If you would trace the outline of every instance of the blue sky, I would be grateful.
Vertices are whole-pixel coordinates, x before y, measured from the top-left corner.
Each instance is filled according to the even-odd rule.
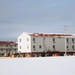
[[[53,33],[64,33],[64,25],[66,25],[67,31],[67,33],[71,33],[75,34],[75,0],[0,0],[0,40],[12,40],[16,41],[18,36],[23,32],[38,32]]]

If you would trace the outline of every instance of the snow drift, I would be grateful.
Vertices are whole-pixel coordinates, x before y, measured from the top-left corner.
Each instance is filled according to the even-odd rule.
[[[44,57],[30,58],[12,58],[0,59],[0,75],[75,75],[75,56],[66,56],[62,57]]]

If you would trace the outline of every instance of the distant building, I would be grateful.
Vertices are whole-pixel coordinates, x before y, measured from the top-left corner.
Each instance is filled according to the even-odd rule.
[[[71,34],[65,34],[67,35],[63,34],[57,34],[43,33],[25,33],[25,32],[21,34],[18,38],[18,51],[24,54],[28,54],[26,53],[33,54],[40,54],[44,52],[48,52],[49,51],[53,53],[56,52],[63,53],[64,55],[65,51],[65,36],[66,38],[66,52],[69,53],[74,53],[75,51],[75,36]]]
[[[18,51],[17,47],[18,49],[18,44],[16,42],[10,41],[11,42],[7,41],[0,41],[0,55],[2,55],[10,53],[17,52]]]

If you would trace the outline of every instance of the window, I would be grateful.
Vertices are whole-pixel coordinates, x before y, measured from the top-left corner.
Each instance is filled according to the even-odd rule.
[[[55,43],[55,38],[53,38],[53,43]]]
[[[35,45],[33,45],[33,48],[35,48]]]
[[[72,45],[72,49],[74,50],[74,45]]]
[[[27,46],[27,49],[29,49],[29,46]]]
[[[39,45],[40,50],[41,49],[41,45]]]
[[[53,45],[53,48],[55,48],[55,45]]]
[[[8,47],[8,45],[5,46]]]
[[[33,49],[36,50],[35,47],[35,45],[33,45]]]
[[[21,50],[21,45],[20,48]]]
[[[21,42],[21,39],[18,40]]]
[[[8,49],[5,50],[8,52]]]
[[[69,50],[69,46],[67,44],[67,50]]]
[[[16,47],[16,45],[13,46]]]
[[[15,52],[17,49],[14,49]]]
[[[68,45],[67,48],[69,48]]]
[[[3,51],[3,49],[0,50]]]
[[[29,41],[29,38],[27,38],[27,41]]]
[[[69,39],[68,38],[66,39],[67,43],[69,43]]]
[[[55,50],[55,45],[53,45],[53,49]]]
[[[33,38],[33,42],[35,43],[35,38]]]
[[[72,42],[74,43],[74,38],[72,38]]]

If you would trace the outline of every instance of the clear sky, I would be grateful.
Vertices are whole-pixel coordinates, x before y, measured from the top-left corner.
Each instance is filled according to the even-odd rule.
[[[18,36],[23,32],[38,32],[53,33],[64,33],[64,25],[66,25],[67,31],[67,33],[71,33],[75,34],[75,0],[0,0],[0,40],[14,40],[16,41]]]

